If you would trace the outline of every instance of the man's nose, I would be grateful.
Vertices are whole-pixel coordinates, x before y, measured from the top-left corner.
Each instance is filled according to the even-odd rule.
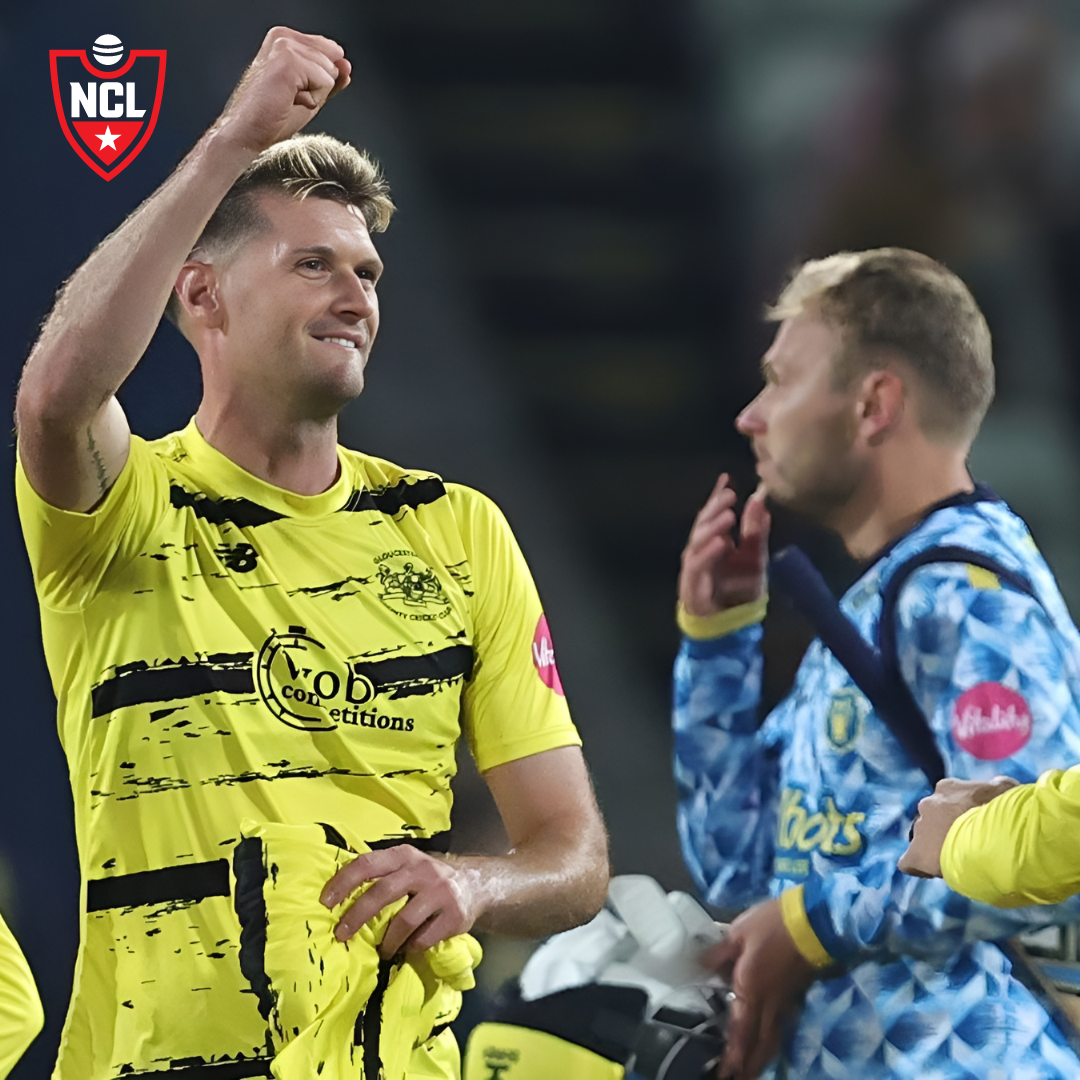
[[[745,436],[751,436],[763,433],[765,426],[764,418],[760,406],[761,395],[759,394],[739,413],[735,421],[736,430]]]
[[[351,315],[358,321],[368,318],[377,310],[377,299],[373,285],[368,281],[355,275],[350,275],[343,283],[334,307],[335,314],[346,318]]]

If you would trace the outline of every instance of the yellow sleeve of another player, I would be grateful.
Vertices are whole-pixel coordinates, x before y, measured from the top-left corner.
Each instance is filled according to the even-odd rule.
[[[35,984],[28,965],[17,943],[4,921],[0,917],[0,1080],[7,1076],[42,1028],[44,1015]]]
[[[122,565],[140,553],[145,539],[169,504],[168,481],[162,464],[143,439],[131,435],[130,454],[118,478],[97,507],[89,513],[61,510],[44,501],[32,487],[19,460],[16,465],[16,498],[25,541],[40,603],[59,612],[78,610],[91,601],[107,579],[110,568]]]
[[[525,560],[503,515],[488,498],[471,489],[449,484],[447,488],[470,566],[475,659],[474,672],[463,692],[463,727],[479,771],[483,772],[498,765],[558,747],[580,744],[581,740],[571,720],[555,663],[553,646],[540,600]]]
[[[947,884],[955,891],[979,901],[1001,907],[1056,903],[1080,891],[1080,766],[1066,771],[1054,770],[1043,774],[1036,783],[1015,787],[980,807],[972,808],[955,821],[947,836],[941,852],[941,872]]]

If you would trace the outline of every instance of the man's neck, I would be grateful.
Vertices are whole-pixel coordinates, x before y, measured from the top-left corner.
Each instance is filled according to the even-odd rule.
[[[974,491],[974,486],[961,452],[944,452],[939,447],[928,447],[926,452],[894,457],[869,477],[856,494],[828,523],[841,537],[850,555],[859,560],[868,559],[916,526],[932,506],[957,494]]]
[[[337,416],[320,420],[283,420],[274,416],[237,416],[222,408],[214,408],[204,400],[195,416],[196,425],[207,443],[241,468],[267,483],[301,495],[317,495],[330,488],[337,480],[340,468],[337,452]]]

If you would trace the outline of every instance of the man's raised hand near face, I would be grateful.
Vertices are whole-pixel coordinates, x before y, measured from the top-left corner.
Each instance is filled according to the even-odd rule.
[[[761,599],[765,596],[770,516],[765,504],[765,490],[760,486],[748,499],[744,508],[737,542],[734,535],[737,518],[735,510],[736,496],[727,473],[719,477],[712,493],[695,519],[687,544],[682,554],[678,593],[681,606],[690,615],[703,618],[740,605]]]

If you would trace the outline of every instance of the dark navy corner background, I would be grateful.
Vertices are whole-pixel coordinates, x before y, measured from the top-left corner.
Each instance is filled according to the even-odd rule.
[[[53,697],[42,655],[39,624],[28,565],[20,540],[12,481],[15,453],[10,418],[19,372],[59,284],[78,266],[87,253],[161,182],[213,115],[200,115],[188,94],[182,109],[174,87],[183,81],[189,59],[182,44],[148,39],[124,4],[48,3],[5,3],[0,9],[0,72],[17,106],[8,113],[5,162],[2,172],[2,233],[8,258],[0,291],[0,349],[5,434],[0,471],[4,477],[0,499],[0,551],[7,581],[3,647],[6,660],[0,800],[0,856],[4,857],[2,909],[32,964],[46,1009],[46,1029],[11,1076],[23,1080],[50,1075],[70,986],[77,940],[78,873],[67,772],[56,732]],[[79,159],[63,137],[55,112],[48,65],[49,49],[86,48],[102,33],[115,33],[128,47],[168,49],[166,87],[156,130],[138,159],[111,181],[103,181]],[[168,325],[158,333],[148,356],[124,390],[124,403],[140,433],[163,434],[187,421],[199,399],[199,378],[191,350]]]

